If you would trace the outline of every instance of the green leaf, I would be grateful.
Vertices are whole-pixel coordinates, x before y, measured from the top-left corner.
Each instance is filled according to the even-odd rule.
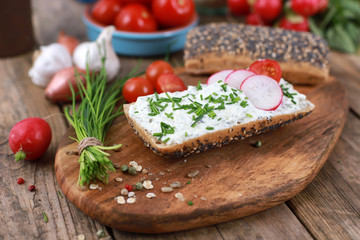
[[[329,44],[331,48],[350,53],[354,53],[356,50],[356,46],[349,35],[348,34],[340,24],[338,24],[333,27],[335,28],[330,28],[326,33],[326,37]]]
[[[318,26],[313,18],[309,18],[309,25],[311,32],[312,32],[324,38],[324,31],[319,27]]]

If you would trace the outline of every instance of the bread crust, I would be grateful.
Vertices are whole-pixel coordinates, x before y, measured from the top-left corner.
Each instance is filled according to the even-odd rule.
[[[314,107],[311,105],[305,109],[300,110],[290,114],[279,115],[268,119],[259,120],[237,125],[231,128],[211,132],[196,138],[190,139],[180,144],[171,144],[171,145],[160,142],[143,128],[139,126],[137,122],[130,118],[129,113],[130,104],[123,105],[124,111],[129,123],[135,132],[145,144],[148,147],[155,153],[161,156],[168,157],[186,157],[192,154],[201,152],[227,144],[244,139],[251,136],[269,131],[286,125],[311,113]]]

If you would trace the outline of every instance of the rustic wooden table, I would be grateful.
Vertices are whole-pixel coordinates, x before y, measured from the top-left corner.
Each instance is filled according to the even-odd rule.
[[[360,91],[360,57],[333,52],[330,56],[331,64],[331,72],[346,88],[349,101],[349,109],[344,129],[337,144],[323,168],[318,175],[305,190],[290,200],[274,208],[238,220],[198,229],[174,233],[150,235],[122,232],[102,225],[84,214],[63,196],[58,195],[60,188],[54,174],[54,156],[59,141],[69,127],[62,114],[62,106],[52,104],[44,98],[43,89],[32,84],[27,76],[31,63],[31,53],[12,58],[0,59],[0,114],[1,118],[0,129],[0,203],[0,239],[73,239],[82,234],[88,239],[97,239],[96,232],[102,228],[109,239],[256,239],[360,239]],[[72,0],[57,1],[50,4],[45,0],[35,0],[33,4],[33,21],[38,44],[43,45],[55,42],[58,31],[62,29],[82,40],[86,40],[85,27],[81,20],[81,14],[85,5]],[[34,116],[43,117],[52,115],[48,120],[53,132],[52,142],[48,151],[41,160],[33,162],[14,162],[7,140],[10,129],[15,123],[25,118]],[[124,75],[138,60],[121,57],[123,73]],[[23,177],[27,184],[36,184],[37,192],[29,192],[27,188],[16,183],[17,177]],[[182,52],[171,55],[171,64],[182,65]],[[155,58],[147,58],[142,63],[143,70]],[[43,211],[47,214],[48,222],[44,222]],[[210,20],[203,17],[202,22]]]

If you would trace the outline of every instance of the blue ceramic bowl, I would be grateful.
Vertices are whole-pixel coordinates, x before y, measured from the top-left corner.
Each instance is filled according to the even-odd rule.
[[[116,31],[114,32],[112,41],[115,52],[122,55],[137,57],[148,57],[152,56],[163,55],[170,51],[170,53],[182,50],[184,47],[186,39],[186,35],[190,29],[194,28],[199,23],[199,19],[196,14],[190,23],[183,27],[175,28],[164,30],[160,30],[153,33],[138,33],[123,31]],[[95,21],[91,16],[90,11],[91,7],[89,6],[85,11],[83,18],[83,20],[87,28],[87,35],[89,40],[94,41],[105,26]]]

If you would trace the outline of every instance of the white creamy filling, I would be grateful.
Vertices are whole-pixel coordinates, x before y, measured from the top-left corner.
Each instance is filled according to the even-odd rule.
[[[288,88],[288,92],[294,94],[293,99],[289,98],[284,95],[282,102],[276,110],[272,111],[266,111],[255,108],[242,91],[223,85],[224,83],[216,83],[209,85],[201,85],[201,90],[198,90],[196,86],[189,86],[187,91],[168,93],[163,93],[156,96],[155,94],[141,97],[138,98],[135,104],[131,105],[129,109],[129,116],[141,127],[151,134],[170,145],[173,144],[179,144],[187,140],[198,137],[207,133],[223,129],[231,128],[235,125],[268,118],[269,119],[275,116],[292,113],[312,105],[309,101],[306,100],[306,96],[297,92],[291,84],[282,79],[280,83],[284,88]],[[196,112],[188,113],[192,109],[184,109],[174,110],[182,106],[191,105],[197,107],[194,102],[203,109],[207,103],[207,108],[214,107],[213,111],[203,115],[200,121],[194,123],[197,117]],[[161,107],[167,105],[163,110],[152,103],[152,107],[158,109],[158,114],[151,114],[150,99],[154,102],[160,103]],[[224,104],[225,109],[215,109],[221,105],[221,102],[214,103],[213,101],[209,102],[210,94],[215,100],[221,98]],[[162,102],[161,99],[170,98],[182,98],[178,105],[171,102]],[[165,129],[170,129],[170,131],[175,133],[159,134],[164,133],[164,124],[162,130],[161,123],[165,123],[171,127],[165,127]]]

